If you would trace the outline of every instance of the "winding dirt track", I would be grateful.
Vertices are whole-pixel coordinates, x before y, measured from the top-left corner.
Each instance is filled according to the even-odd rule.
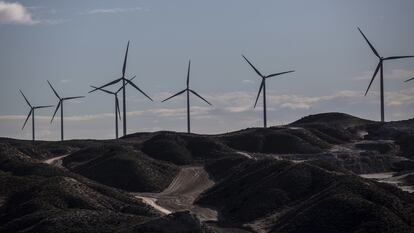
[[[135,197],[140,199],[145,203],[151,206],[163,214],[167,215],[174,212],[188,210],[197,216],[199,220],[203,222],[208,221],[215,221],[213,222],[208,222],[209,227],[220,233],[250,233],[251,231],[237,228],[217,226],[216,222],[218,217],[218,212],[212,209],[199,206],[194,204],[194,202],[201,193],[214,185],[214,181],[210,179],[208,174],[202,166],[189,166],[187,167],[182,167],[178,174],[171,183],[163,192],[157,193],[132,193]],[[65,169],[62,165],[62,159],[69,155],[64,155],[42,161],[45,163]]]
[[[167,189],[160,193],[134,193],[135,197],[142,199],[145,203],[149,204],[162,213],[167,214],[178,211],[188,210],[196,215],[202,221],[217,221],[217,211],[207,208],[195,205],[194,204],[195,199],[205,190],[213,186],[214,182],[210,179],[208,174],[203,167],[193,166],[191,167],[183,167]]]
[[[53,165],[58,167],[62,167],[63,169],[62,163],[62,159],[68,156],[70,154],[65,154],[67,155],[64,155],[56,157],[51,158],[43,161],[43,163],[50,164],[48,165]]]
[[[198,206],[194,204],[195,199],[204,191],[216,184],[210,179],[208,174],[202,166],[190,166],[188,167],[182,167],[178,174],[171,183],[167,189],[160,193],[132,193],[135,197],[140,199],[147,204],[164,214],[170,214],[179,211],[188,210],[193,213],[202,221],[217,221],[217,211],[211,209]],[[43,163],[44,163],[63,168],[62,163],[62,159],[68,155],[68,154],[44,160]]]

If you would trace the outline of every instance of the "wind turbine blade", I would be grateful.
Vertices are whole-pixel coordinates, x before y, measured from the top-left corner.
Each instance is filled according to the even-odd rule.
[[[191,60],[189,60],[188,66],[187,79],[186,86],[187,84],[187,90],[189,87],[189,82],[190,72]]]
[[[379,59],[380,57],[380,56],[378,52],[377,52],[373,46],[369,41],[360,28],[358,27],[359,32],[360,32],[370,47],[374,53]]]
[[[33,109],[31,109],[23,125],[22,130],[23,130],[28,120],[32,113]]]
[[[123,67],[122,72],[123,77],[125,77],[126,67],[127,60],[129,47],[130,41],[128,41],[127,47],[124,59]]]
[[[28,104],[31,108],[32,106],[23,93],[19,88],[19,90],[20,92],[24,98],[27,104]]]
[[[414,56],[393,56],[385,58],[382,60],[392,60],[406,58],[410,58],[414,57]]]
[[[259,90],[257,96],[254,106],[254,109],[256,107],[260,94],[263,88],[264,82],[264,80],[261,81],[263,82],[261,82]]]
[[[57,92],[53,87],[49,81],[47,80],[48,83],[51,88],[56,96],[57,96],[58,99],[61,99]]]
[[[119,100],[116,94],[115,98],[117,113],[116,114],[118,115],[120,120],[122,120],[121,117],[120,109],[119,104]]]
[[[95,86],[91,86],[93,85],[89,86],[93,88],[101,91],[109,94],[116,94],[113,92],[109,91],[105,89],[99,88]]]
[[[48,105],[46,106],[37,106],[33,107],[36,109],[47,108],[53,107],[53,105]]]
[[[209,102],[196,92],[190,89],[188,90],[198,97],[206,102],[207,104],[211,105],[213,105]]]
[[[264,77],[253,65],[243,54],[242,56],[246,61],[255,71],[259,76]]]
[[[151,98],[144,92],[139,88],[131,81],[127,79],[125,80],[132,86],[139,91],[149,99],[152,101],[154,100]]]
[[[404,82],[408,82],[414,80],[414,77],[409,79],[404,81]]]
[[[374,79],[375,79],[376,75],[378,72],[380,68],[381,64],[381,62],[379,62],[376,68],[373,76],[365,93],[365,97],[366,96],[372,84]]]
[[[128,80],[133,81],[134,78],[135,80],[136,76],[135,74],[131,79]]]
[[[64,100],[69,100],[74,99],[85,98],[85,96],[77,96],[73,97],[68,97],[62,99]]]
[[[294,70],[290,70],[292,71],[288,71],[274,74],[272,74],[265,77],[268,78],[281,75],[284,74],[294,72]]]
[[[59,102],[55,110],[50,123],[52,123],[57,112],[60,107],[62,101],[59,101]]]
[[[183,90],[175,94],[168,98],[163,100],[162,102],[164,102],[168,100],[181,94],[185,92],[187,89],[186,89],[184,90]]]
[[[103,88],[117,83],[122,80],[122,78],[118,78],[120,79],[117,79],[108,83],[104,85],[94,89],[94,90],[89,91],[88,93],[95,92],[93,91],[99,90]]]

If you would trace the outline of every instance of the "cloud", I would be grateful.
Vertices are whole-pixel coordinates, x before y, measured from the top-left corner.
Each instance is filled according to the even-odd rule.
[[[388,106],[401,106],[406,105],[406,106],[410,105],[414,105],[414,88],[407,88],[409,89],[405,89],[398,92],[385,92],[385,104]]]
[[[347,98],[353,98],[363,96],[360,92],[356,91],[346,90],[341,90],[330,95],[320,96],[310,96],[290,95],[282,94],[284,95],[279,95],[273,92],[268,92],[267,97],[268,106],[276,106],[283,108],[288,108],[293,110],[304,109],[310,109],[314,105],[324,101],[332,101],[336,99]],[[220,95],[208,96],[208,100],[209,99],[218,106],[224,106],[221,107],[223,111],[233,113],[239,113],[244,112],[253,111],[253,106],[257,93],[251,92],[231,92]],[[260,109],[261,105],[262,97],[260,97],[258,104],[256,108]],[[268,107],[268,111],[270,108]]]
[[[117,8],[99,9],[93,9],[83,13],[84,14],[115,14],[132,12],[141,11],[148,11],[148,9],[145,9],[141,7],[135,7],[133,8]]]
[[[267,98],[269,112],[284,112],[289,109],[295,112],[302,113],[314,108],[319,110],[328,109],[336,109],[339,102],[343,108],[345,104],[349,104],[354,107],[362,105],[364,109],[369,106],[376,106],[378,103],[378,93],[374,91],[372,96],[364,98],[362,92],[347,90],[342,90],[328,95],[319,96],[281,95],[273,92],[269,92]],[[254,114],[262,110],[260,102],[255,110],[253,107],[254,101],[256,97],[256,93],[239,91],[206,96],[207,99],[214,103],[214,107],[208,106],[204,106],[202,102],[199,103],[195,102],[191,107],[191,114],[194,118],[201,119],[212,119],[219,120],[237,117],[241,125],[250,125],[246,122],[258,121]],[[151,109],[131,111],[127,112],[127,116],[132,118],[141,117],[162,122],[166,119],[185,119],[187,113],[185,107],[176,108],[174,107],[167,108],[163,107],[158,107]],[[385,92],[386,106],[401,109],[410,109],[414,104],[414,87],[401,90]],[[82,115],[66,116],[64,121],[71,122],[91,122],[104,119],[114,119],[114,112],[101,113]],[[0,115],[0,121],[14,120],[21,121],[22,125],[27,115]],[[51,116],[36,116],[36,120],[46,122],[50,122]],[[57,116],[54,120],[58,121],[61,119]],[[395,117],[398,111],[395,111]]]
[[[100,114],[81,115],[75,116],[69,116],[64,118],[65,121],[87,121],[101,119],[109,117],[114,117],[114,113],[102,113]],[[26,119],[27,115],[0,115],[0,120],[20,120],[24,121]],[[36,120],[43,121],[49,121],[51,120],[51,116],[35,116]],[[59,122],[60,118],[60,117],[56,116],[54,120]]]
[[[406,80],[406,79],[414,76],[414,70],[400,69],[393,69],[390,74],[385,74],[387,79],[398,80]]]
[[[312,106],[322,102],[332,101],[337,100],[343,98],[352,98],[361,96],[361,93],[355,91],[347,90],[343,90],[337,92],[330,95],[311,97],[307,96],[289,95],[272,95],[268,97],[269,101],[268,102],[275,105],[279,105],[284,108],[289,108],[294,110],[297,109],[310,109]]]
[[[0,23],[3,24],[11,24],[30,25],[34,25],[39,23],[40,22],[33,19],[31,14],[26,7],[25,7],[19,3],[9,3],[4,1],[0,1]]]
[[[70,19],[45,19],[38,21],[40,24],[47,25],[55,25],[69,22],[72,20]]]
[[[42,6],[27,6],[26,9],[28,9],[28,10],[33,12],[36,11],[37,13],[50,14],[56,14],[57,12],[57,10],[56,9]]]
[[[366,71],[361,75],[357,76],[352,79],[356,80],[370,80],[372,77],[374,71]]]
[[[242,82],[241,80],[242,84],[254,84],[257,82],[250,80],[242,80]]]
[[[385,79],[394,80],[405,80],[409,78],[414,76],[414,70],[408,69],[394,69],[389,72],[386,72],[385,70],[384,77]],[[368,80],[372,79],[373,73],[374,75],[374,70],[370,71],[365,71],[362,75],[354,77],[354,80]],[[379,78],[379,71],[377,75]]]

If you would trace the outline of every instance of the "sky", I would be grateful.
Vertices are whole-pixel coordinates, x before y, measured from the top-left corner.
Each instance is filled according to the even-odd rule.
[[[188,60],[192,61],[190,86],[214,105],[210,106],[194,96],[191,97],[192,133],[217,134],[252,127],[262,127],[262,99],[253,107],[261,80],[243,59],[242,53],[265,75],[294,69],[296,72],[269,79],[266,84],[267,92],[268,125],[287,124],[308,115],[326,112],[342,112],[373,120],[380,120],[379,77],[375,79],[368,95],[364,94],[378,61],[358,31],[358,25],[382,56],[414,55],[413,0],[311,0],[224,0],[175,0],[78,0],[66,1],[48,0],[0,1],[0,137],[31,139],[31,122],[22,130],[23,123],[30,110],[19,92],[20,88],[33,105],[57,105],[58,100],[45,80],[50,81],[61,96],[85,95],[87,98],[65,102],[65,139],[86,138],[101,139],[114,137],[114,101],[112,96],[97,92],[88,94],[91,85],[102,85],[121,76],[122,64],[127,41],[131,41],[127,66],[127,77],[138,76],[133,81],[155,101],[150,101],[132,87],[127,87],[127,117],[128,133],[164,130],[186,131],[186,103],[184,95],[161,104],[162,99],[184,89]],[[403,83],[406,79],[414,77],[414,58],[387,62],[384,66],[385,88],[385,116],[387,121],[408,119],[414,117],[414,82]],[[60,140],[59,115],[50,123],[55,108],[37,110],[36,115],[36,136],[42,140]]]

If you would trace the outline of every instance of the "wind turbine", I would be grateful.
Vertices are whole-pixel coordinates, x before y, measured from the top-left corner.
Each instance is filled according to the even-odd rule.
[[[120,120],[121,120],[121,115],[119,105],[118,93],[124,88],[122,87],[120,87],[117,91],[113,92],[105,89],[94,87],[96,86],[90,86],[95,89],[99,89],[101,91],[109,94],[114,95],[115,101],[115,127],[116,139],[118,139],[118,115]],[[134,75],[134,77],[129,80],[132,81],[135,77]]]
[[[128,42],[125,55],[124,60],[122,71],[122,77],[110,82],[91,91],[89,93],[93,92],[97,90],[108,86],[113,85],[121,81],[122,81],[122,87],[123,93],[122,91],[123,101],[123,135],[125,136],[127,132],[126,123],[126,83],[130,84],[132,86],[140,92],[145,96],[152,101],[153,101],[150,97],[137,86],[131,81],[126,78],[125,76],[127,59],[130,41],[128,41]]]
[[[209,102],[196,92],[193,90],[189,88],[190,69],[191,63],[191,59],[188,64],[187,80],[186,85],[186,89],[185,89],[181,91],[162,101],[163,102],[164,102],[185,92],[186,92],[187,96],[187,132],[189,133],[191,132],[190,127],[190,92],[198,97],[204,101],[208,104],[211,105],[211,103]]]
[[[52,120],[51,118],[51,123],[52,123],[55,116],[59,108],[60,108],[61,112],[60,110],[61,129],[61,141],[65,140],[64,139],[64,129],[63,116],[64,118],[63,111],[63,105],[64,101],[74,99],[83,98],[86,96],[78,96],[61,98],[48,80],[47,81],[48,83],[54,93],[59,100],[58,104],[53,115]]]
[[[370,88],[372,83],[376,76],[376,75],[380,69],[380,91],[381,111],[381,122],[384,122],[385,118],[384,109],[384,91],[383,70],[383,61],[389,60],[393,60],[405,58],[410,58],[414,57],[414,56],[394,56],[383,58],[385,57],[380,56],[376,49],[373,46],[367,38],[359,27],[358,28],[359,32],[361,33],[364,38],[375,55],[376,56],[378,57],[379,61],[372,78],[367,89],[365,93],[365,97],[366,96]]]
[[[35,110],[37,109],[53,107],[53,105],[41,106],[32,106],[21,90],[19,89],[20,92],[24,98],[26,102],[29,106],[31,110],[30,111],[26,119],[22,128],[22,130],[23,130],[30,116],[32,116],[32,141],[34,144],[35,140]]]
[[[294,70],[279,73],[271,74],[266,76],[260,73],[256,67],[243,55],[242,56],[246,61],[253,69],[262,79],[259,90],[257,96],[254,106],[254,108],[256,107],[258,99],[263,88],[263,110],[264,124],[264,128],[268,127],[267,126],[267,118],[266,99],[266,79],[269,78],[276,76],[277,76],[288,73],[294,72]]]
[[[409,79],[404,81],[404,82],[408,82],[414,80],[414,77]]]

